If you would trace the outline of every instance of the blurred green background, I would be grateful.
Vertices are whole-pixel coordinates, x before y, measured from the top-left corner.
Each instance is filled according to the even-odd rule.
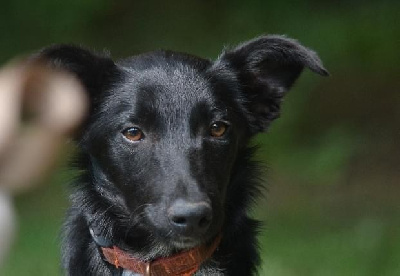
[[[183,51],[210,58],[216,58],[223,47],[264,34],[284,34],[297,39],[318,52],[332,76],[323,79],[306,71],[285,101],[282,118],[275,122],[268,134],[260,135],[256,140],[264,145],[258,157],[268,163],[269,170],[266,175],[268,190],[254,211],[254,215],[266,223],[260,237],[263,261],[260,276],[342,275],[361,276],[400,275],[400,71],[399,67],[400,55],[400,1],[335,0],[273,1],[258,0],[234,1],[188,0],[184,1],[72,0],[2,1],[0,13],[0,60],[2,64],[17,56],[24,55],[53,43],[70,42],[85,45],[98,50],[109,49],[114,59],[161,48]],[[59,264],[59,231],[67,205],[66,184],[71,178],[63,160],[58,168],[40,188],[16,198],[16,205],[19,216],[19,235],[0,275],[9,276],[34,275],[61,275]]]

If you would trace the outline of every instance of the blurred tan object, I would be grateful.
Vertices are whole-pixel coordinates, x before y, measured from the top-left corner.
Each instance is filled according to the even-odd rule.
[[[68,74],[51,70],[35,64],[36,65],[8,67],[0,73],[0,181],[0,185],[14,191],[22,189],[36,180],[53,164],[56,153],[65,140],[64,136],[72,131],[84,116],[86,104],[82,87],[76,79]],[[23,122],[23,114],[29,117]]]
[[[66,140],[66,135],[71,133],[83,119],[86,111],[87,101],[82,86],[72,75],[59,71],[49,69],[45,66],[33,62],[22,64],[15,64],[0,70],[0,264],[10,245],[15,228],[14,217],[10,194],[23,191],[39,181],[53,166],[59,152]]]

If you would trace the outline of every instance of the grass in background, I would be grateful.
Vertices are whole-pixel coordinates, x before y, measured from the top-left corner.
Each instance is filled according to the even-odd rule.
[[[67,207],[66,193],[63,188],[68,178],[65,173],[58,171],[51,177],[49,185],[43,185],[32,192],[17,197],[15,203],[18,215],[18,233],[13,247],[3,268],[0,267],[0,275],[9,276],[19,276],[30,275],[34,276],[53,275],[61,275],[60,260],[60,230],[65,211]]]
[[[263,269],[261,275],[282,276],[391,276],[400,275],[400,215],[395,218],[391,216],[381,216],[366,213],[361,216],[355,213],[367,212],[367,209],[348,209],[348,213],[336,214],[318,204],[324,197],[304,189],[311,194],[301,196],[303,203],[299,202],[292,205],[285,201],[280,204],[287,204],[286,210],[270,210],[275,212],[266,218],[267,225],[260,238],[263,254]],[[304,208],[303,204],[308,204],[315,207]],[[333,204],[339,206],[342,202],[338,201]]]
[[[334,276],[393,276],[400,275],[400,237],[399,232],[400,222],[370,217],[358,218],[350,222],[345,220],[333,219],[305,213],[294,217],[280,216],[269,219],[269,226],[262,239],[263,257],[263,271],[260,275],[283,276]]]

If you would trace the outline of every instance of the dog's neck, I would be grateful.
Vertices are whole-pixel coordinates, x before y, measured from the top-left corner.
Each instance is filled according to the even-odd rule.
[[[125,271],[129,271],[136,274],[148,276],[152,275],[157,276],[171,275],[178,276],[189,276],[194,274],[206,260],[210,258],[218,247],[221,240],[221,235],[218,235],[211,244],[206,244],[166,257],[148,261],[144,261],[134,257],[127,252],[113,245],[111,241],[97,234],[93,228],[90,228],[90,234],[102,253],[104,260],[117,268],[121,268]]]

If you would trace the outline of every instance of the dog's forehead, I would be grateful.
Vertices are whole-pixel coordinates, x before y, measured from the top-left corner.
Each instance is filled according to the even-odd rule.
[[[141,110],[144,112],[156,112],[161,115],[168,116],[177,116],[187,118],[194,108],[200,105],[207,106],[211,109],[214,107],[216,100],[215,96],[207,78],[202,72],[197,69],[185,64],[175,64],[175,66],[157,66],[138,71],[136,70],[126,70],[125,81],[118,96],[117,94],[118,102],[123,102],[128,109],[137,113]]]
[[[198,101],[212,101],[212,92],[205,77],[197,70],[188,66],[183,65],[170,68],[157,67],[146,70],[140,74],[140,78],[138,82],[138,93],[151,95],[156,104],[171,104],[177,107],[182,107],[193,104]]]

